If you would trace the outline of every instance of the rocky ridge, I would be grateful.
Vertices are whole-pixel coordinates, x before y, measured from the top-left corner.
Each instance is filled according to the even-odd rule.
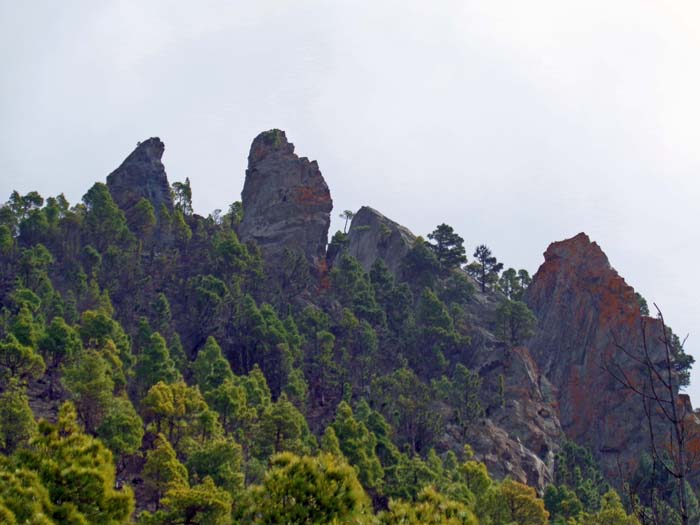
[[[490,409],[481,424],[470,431],[469,442],[494,473],[525,481],[541,489],[552,480],[553,456],[564,436],[590,448],[600,461],[608,477],[615,477],[621,464],[630,472],[634,470],[641,451],[649,450],[642,405],[632,392],[622,389],[605,370],[606,363],[616,361],[633,368],[617,348],[620,341],[630,348],[640,347],[642,323],[647,327],[650,342],[658,339],[659,321],[642,317],[634,291],[614,270],[602,250],[583,233],[570,239],[551,244],[524,298],[539,320],[536,334],[522,347],[507,349],[488,330],[498,301],[497,292],[477,293],[467,311],[485,341],[467,366],[480,372],[486,392],[496,392],[500,375],[509,378],[505,386],[505,410]],[[251,146],[242,197],[244,217],[238,231],[242,241],[258,244],[266,260],[274,264],[287,248],[302,253],[319,276],[325,269],[326,248],[332,202],[330,192],[316,162],[298,156],[282,130],[270,130],[257,136]],[[116,202],[127,213],[143,197],[150,200],[156,210],[173,206],[162,158],[164,147],[159,139],[153,138],[141,144],[106,180]],[[368,271],[377,258],[382,258],[397,279],[401,279],[401,262],[417,238],[409,230],[366,205],[356,213],[348,231],[346,249]],[[651,353],[660,355],[662,348],[654,341]],[[446,429],[446,441],[457,442],[450,429]],[[631,435],[638,442],[630,447]]]

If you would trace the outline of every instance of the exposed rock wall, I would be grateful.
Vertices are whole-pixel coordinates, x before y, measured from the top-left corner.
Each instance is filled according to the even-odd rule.
[[[274,261],[282,254],[285,248],[301,251],[315,268],[321,268],[324,264],[331,210],[333,205],[330,192],[316,162],[296,155],[293,144],[287,141],[285,133],[280,130],[271,130],[257,135],[251,146],[242,197],[244,216],[239,229],[240,238],[245,242],[254,241],[259,245],[267,261]]]
[[[161,160],[165,147],[163,142],[159,138],[155,137],[140,143],[134,151],[124,160],[120,166],[107,177],[107,185],[112,196],[119,207],[124,211],[128,218],[133,207],[143,198],[148,199],[152,204],[157,214],[163,205],[171,212],[173,208],[173,203],[169,184],[164,166]]]
[[[386,217],[376,210],[368,206],[363,206],[353,217],[348,234],[347,252],[358,260],[365,270],[369,271],[376,259],[382,258],[389,269],[395,276],[400,277],[401,263],[413,244],[416,237],[410,230]]]
[[[541,374],[528,349],[523,347],[510,348],[489,346],[483,348],[475,357],[474,369],[479,372],[483,382],[482,388],[484,397],[492,400],[487,409],[487,420],[470,431],[469,442],[480,457],[497,477],[509,476],[543,491],[547,484],[553,482],[554,458],[563,435],[556,413],[556,401],[551,393],[551,385]],[[503,396],[504,406],[498,406],[499,377],[503,377]]]
[[[526,294],[526,301],[537,316],[539,324],[537,332],[528,345],[539,367],[555,387],[560,421],[563,429],[570,439],[590,447],[600,460],[606,474],[614,478],[621,467],[629,471],[635,469],[640,453],[649,451],[649,433],[641,399],[630,390],[623,388],[607,369],[620,365],[631,378],[639,377],[640,369],[617,345],[622,345],[629,351],[640,351],[642,347],[642,317],[634,291],[610,265],[606,256],[597,244],[582,233],[572,238],[551,244],[545,253],[545,261],[536,274]],[[662,356],[663,348],[659,342],[660,324],[656,319],[645,318],[650,353],[654,356]]]

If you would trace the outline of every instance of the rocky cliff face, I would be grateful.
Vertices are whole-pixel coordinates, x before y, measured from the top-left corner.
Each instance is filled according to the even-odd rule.
[[[386,217],[379,212],[368,206],[363,206],[355,215],[351,223],[348,235],[348,243],[347,250],[349,254],[357,258],[365,270],[369,271],[376,259],[383,259],[390,271],[396,276],[400,276],[401,262],[410,249],[416,237],[410,230]]]
[[[165,147],[163,142],[159,138],[155,137],[140,143],[134,151],[124,160],[120,166],[107,177],[107,185],[112,196],[117,204],[129,218],[131,209],[143,198],[148,199],[152,204],[157,214],[164,205],[170,212],[174,208],[166,172],[161,160]]]
[[[639,377],[640,369],[617,345],[622,345],[629,351],[639,351],[642,347],[642,317],[634,291],[610,265],[606,256],[598,245],[582,233],[570,239],[551,244],[544,255],[545,259],[526,294],[526,302],[539,318],[538,332],[528,344],[538,366],[555,387],[560,421],[567,436],[578,443],[589,446],[601,461],[606,475],[614,477],[620,466],[633,471],[641,452],[649,451],[648,432],[643,406],[639,398],[631,391],[622,387],[606,369],[619,364],[631,378]],[[660,326],[658,320],[645,318],[650,353],[659,357],[663,350],[658,340]]]
[[[491,399],[498,399],[500,376],[504,379],[504,407],[493,402],[488,406],[484,422],[471,430],[468,441],[491,472],[502,478],[507,476],[535,487],[542,492],[547,484],[553,482],[554,455],[558,450],[563,435],[556,413],[556,403],[551,393],[551,385],[542,375],[528,350],[524,347],[512,348],[485,346],[475,357],[474,361],[480,364],[474,366],[482,378],[484,397]]]
[[[279,130],[271,130],[257,135],[251,146],[242,197],[244,216],[238,231],[243,242],[256,241],[268,261],[273,260],[281,255],[285,248],[301,251],[315,268],[321,268],[324,264],[331,209],[333,205],[330,192],[316,162],[296,155],[293,144],[288,142],[285,133]]]

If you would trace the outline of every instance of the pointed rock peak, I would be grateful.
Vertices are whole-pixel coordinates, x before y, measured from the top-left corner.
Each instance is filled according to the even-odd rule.
[[[294,155],[294,145],[288,142],[285,132],[278,129],[273,129],[261,133],[253,140],[248,159],[249,167],[261,161],[270,154],[290,155]]]
[[[598,457],[606,474],[616,473],[620,465],[637,460],[634,451],[640,449],[626,446],[625,441],[633,434],[643,440],[647,434],[644,410],[638,400],[620,391],[620,386],[604,368],[612,362],[619,362],[632,373],[637,367],[619,350],[618,343],[630,349],[642,348],[641,313],[633,288],[610,266],[607,255],[583,233],[572,238],[551,244],[545,254],[545,261],[538,270],[525,294],[525,301],[537,316],[539,329],[527,345],[538,365],[555,387],[561,424],[569,438],[592,449]],[[657,321],[648,319],[648,328],[652,334]],[[650,347],[650,355],[657,355],[658,348]]]
[[[138,143],[136,149],[125,159],[124,163],[138,159],[147,159],[153,161],[161,161],[165,146],[163,142],[157,137],[153,137]]]
[[[151,202],[157,214],[163,205],[170,211],[173,207],[169,184],[164,166],[161,160],[166,146],[157,136],[142,142],[139,142],[135,150],[122,162],[120,166],[107,177],[107,185],[115,201],[125,212],[128,218],[130,210],[136,205],[141,198],[145,198]]]
[[[551,261],[557,259],[567,259],[572,261],[576,261],[589,259],[598,264],[602,264],[607,267],[609,264],[607,257],[598,244],[591,241],[587,234],[581,232],[572,238],[552,243],[544,253],[545,261]]]
[[[267,260],[276,260],[287,249],[297,250],[303,253],[313,266],[320,268],[325,264],[325,251],[331,211],[333,205],[330,192],[316,162],[304,157],[298,157],[294,152],[294,145],[289,143],[284,132],[276,129],[260,133],[252,142],[242,195],[242,204],[245,211],[239,230],[240,237],[244,242],[255,241],[261,248]]]

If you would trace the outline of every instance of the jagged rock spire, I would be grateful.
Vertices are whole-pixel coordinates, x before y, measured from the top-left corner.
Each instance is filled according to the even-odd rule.
[[[163,205],[171,212],[173,208],[173,204],[166,172],[161,160],[165,147],[163,142],[157,136],[139,143],[135,150],[124,160],[120,166],[107,177],[107,185],[113,198],[120,208],[124,210],[128,217],[132,207],[136,205],[141,198],[147,198],[152,204],[157,214]]]
[[[241,241],[254,241],[260,246],[265,257],[269,261],[279,257],[286,248],[301,251],[313,266],[319,268],[324,264],[331,210],[333,205],[330,192],[316,162],[294,154],[294,145],[288,141],[284,131],[275,129],[258,134],[251,146],[242,197],[244,216],[239,229]]]

